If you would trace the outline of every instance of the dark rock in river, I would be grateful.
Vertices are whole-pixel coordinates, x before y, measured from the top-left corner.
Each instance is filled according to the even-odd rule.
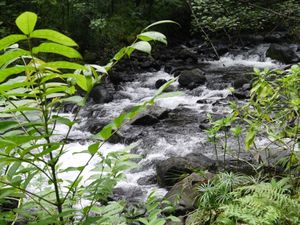
[[[191,153],[184,157],[172,157],[166,160],[161,161],[156,164],[156,170],[157,174],[158,184],[163,187],[168,187],[172,186],[179,181],[182,175],[191,173],[195,170],[201,170],[214,169],[215,163],[215,161],[207,157],[202,154]]]
[[[117,201],[119,200],[126,199],[127,201],[134,202],[139,202],[144,193],[143,192],[141,188],[142,187],[136,186],[121,186],[123,187],[118,187],[114,188],[113,193],[112,199]]]
[[[150,114],[144,114],[139,116],[138,117],[138,118],[133,121],[132,124],[133,125],[138,125],[147,126],[155,124],[159,122],[159,119],[156,117]]]
[[[95,86],[92,90],[90,94],[90,96],[93,100],[95,103],[100,104],[111,102],[113,100],[114,88],[112,85],[108,84],[100,84],[102,85]]]
[[[131,124],[134,125],[138,125],[147,126],[155,124],[159,122],[159,121],[168,117],[169,110],[161,107],[154,106],[154,107],[149,108],[149,109],[142,113],[135,119],[133,121]]]
[[[160,79],[156,81],[155,85],[156,89],[158,89],[166,83],[167,83],[167,80],[163,79]]]
[[[271,44],[269,48],[266,53],[266,56],[283,63],[288,64],[296,63],[300,61],[300,60],[299,56],[295,53],[294,49],[289,46],[289,45]]]
[[[200,184],[207,183],[214,175],[210,173],[204,174],[206,175],[200,176],[199,174],[193,173],[192,174],[188,176],[179,182],[175,184],[165,196],[165,198],[169,201],[174,205],[176,209],[175,213],[177,216],[180,215],[186,215],[186,213],[194,209],[195,203],[199,194],[198,190],[196,189],[198,188]]]
[[[240,78],[235,80],[234,80],[232,84],[232,86],[236,89],[242,88],[244,86],[242,85],[249,84],[250,80],[249,80],[245,78]]]
[[[191,50],[187,48],[183,48],[183,49],[179,51],[178,56],[177,54],[176,58],[182,59],[186,61],[189,61],[190,63],[197,62],[198,58],[198,57],[197,53],[196,53]]]
[[[186,87],[190,89],[192,89],[201,85],[205,84],[206,80],[206,78],[205,73],[201,70],[197,68],[195,69],[189,70],[185,70],[180,73],[179,79],[178,81],[181,86]]]
[[[142,177],[138,179],[137,183],[140,185],[149,185],[156,184],[157,182],[157,177],[154,175],[147,175],[149,176]]]

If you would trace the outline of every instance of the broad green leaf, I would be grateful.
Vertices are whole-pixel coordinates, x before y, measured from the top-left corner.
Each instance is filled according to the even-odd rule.
[[[34,30],[30,35],[31,38],[37,38],[46,39],[63,45],[68,46],[78,46],[75,41],[72,40],[72,39],[61,33],[53,30],[47,29],[40,29],[38,30]]]
[[[17,161],[18,162],[15,162],[10,166],[8,171],[7,174],[6,173],[8,179],[11,180],[16,173],[16,172],[19,168],[21,166],[21,162]]]
[[[254,127],[252,126],[253,127],[249,127],[251,128],[247,131],[245,139],[245,148],[247,151],[251,149],[250,148],[254,141],[255,135],[256,137],[256,132]]]
[[[125,116],[128,114],[124,113],[122,114],[113,120],[113,124],[115,129],[119,129],[127,117]]]
[[[16,121],[12,121],[6,120],[8,121],[0,121],[0,133],[6,132],[6,131],[10,129],[18,126],[18,122]]]
[[[76,122],[72,121],[69,119],[68,118],[55,115],[53,115],[52,118],[53,120],[59,122],[61,124],[67,125],[69,127],[73,126],[75,123]]]
[[[25,70],[29,68],[25,66],[15,66],[15,67],[3,69],[4,70],[0,70],[0,82],[2,82],[6,80],[9,76],[18,74],[22,72],[27,71]]]
[[[10,61],[15,60],[15,59],[21,57],[19,56],[23,56],[27,55],[26,56],[30,55],[30,52],[22,49],[16,49],[18,50],[13,50],[6,53],[0,56],[0,67],[1,67],[5,64],[9,63]]]
[[[112,126],[113,125],[109,124],[107,125],[103,128],[102,129],[98,134],[95,135],[105,141],[109,139],[112,135],[113,129],[112,130]]]
[[[101,143],[97,142],[96,143],[89,145],[88,150],[88,152],[92,155],[93,155],[99,150],[99,146],[100,144]]]
[[[137,42],[130,46],[129,48],[135,49],[149,54],[151,53],[151,45],[146,41],[140,41],[138,42]]]
[[[167,44],[167,40],[165,35],[159,32],[153,31],[150,31],[142,33],[137,36],[140,40],[145,41],[153,41],[151,40],[161,42],[165,44]]]
[[[59,69],[67,69],[78,70],[76,69],[85,70],[86,68],[86,67],[77,63],[70,62],[66,61],[54,61],[56,62],[51,62],[42,64],[39,68],[48,68],[52,69],[50,68]]]
[[[180,24],[174,21],[170,20],[160,20],[162,21],[158,21],[156,22],[151,24],[144,29],[144,31],[147,30],[152,27],[157,25],[169,23],[178,25],[179,27],[180,25]]]
[[[38,46],[33,48],[32,50],[34,54],[37,54],[41,52],[46,53],[50,53],[57,54],[70,58],[76,58],[81,59],[82,57],[79,52],[74,49],[70,47],[59,44],[53,43],[43,43]]]
[[[85,98],[84,98],[80,96],[72,96],[61,100],[61,102],[65,102],[74,103],[79,106],[84,106],[85,102]]]
[[[0,87],[0,91],[4,91],[19,87],[27,86],[26,82],[27,83],[30,83],[25,80],[28,79],[24,76],[17,76],[19,77],[9,79],[8,81],[1,84]]]
[[[93,64],[89,64],[87,65],[93,67],[96,71],[104,74],[107,74],[107,72],[106,68],[98,65]]]
[[[65,169],[64,169],[61,171],[59,172],[65,172],[76,171],[80,171],[85,167],[81,166],[79,167],[69,167]]]
[[[119,61],[119,60],[123,58],[123,57],[126,53],[127,49],[127,47],[124,47],[122,48],[114,55],[113,60]]]
[[[63,74],[62,77],[67,78],[74,78],[76,81],[76,83],[82,90],[87,91],[88,91],[88,85],[87,87],[86,77],[84,75],[78,74]]]
[[[40,136],[31,136],[25,135],[21,136],[17,135],[19,136],[9,136],[1,138],[0,139],[0,148],[6,147],[10,145],[11,146],[19,146],[25,143],[36,140],[42,139],[42,137]]]
[[[17,42],[22,40],[26,40],[28,38],[25,35],[13,34],[11,35],[10,35],[1,39],[0,42],[0,51],[9,46],[16,43]]]
[[[175,97],[180,96],[184,96],[184,93],[180,91],[175,91],[177,92],[168,92],[160,94],[157,98],[158,99],[164,98]]]
[[[170,80],[159,88],[154,97],[157,97],[165,90],[173,83],[179,78],[177,77],[178,78],[174,78]]]
[[[27,35],[31,33],[34,29],[37,19],[37,15],[35,13],[29,12],[25,12],[18,16],[15,22],[18,27],[23,33]]]

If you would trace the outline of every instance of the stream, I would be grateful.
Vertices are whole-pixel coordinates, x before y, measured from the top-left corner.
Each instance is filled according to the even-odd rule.
[[[173,156],[184,156],[190,153],[201,153],[209,157],[213,157],[212,145],[208,142],[204,130],[198,125],[207,123],[207,113],[221,117],[230,111],[229,102],[234,99],[229,88],[236,77],[247,76],[253,71],[253,67],[260,68],[275,68],[281,65],[264,56],[267,46],[263,44],[249,50],[241,51],[237,53],[227,53],[218,60],[212,61],[198,61],[199,68],[204,71],[207,80],[206,84],[195,88],[191,90],[180,87],[178,82],[172,84],[169,90],[174,91],[182,91],[181,95],[157,100],[154,107],[154,111],[167,112],[167,115],[154,124],[146,125],[137,125],[129,124],[124,126],[120,131],[120,137],[112,143],[107,143],[99,150],[104,154],[113,151],[121,150],[132,142],[139,140],[141,145],[133,152],[142,156],[136,168],[126,172],[126,179],[118,184],[116,188],[115,199],[125,197],[133,201],[139,201],[147,196],[151,191],[155,190],[157,195],[163,196],[167,191],[157,186],[155,179],[155,166],[157,162]],[[120,89],[115,93],[114,99],[111,103],[99,104],[89,103],[87,107],[79,112],[80,123],[72,129],[69,139],[73,141],[66,145],[66,152],[59,161],[64,169],[70,166],[81,166],[88,160],[89,154],[73,154],[87,148],[90,142],[86,141],[96,131],[131,106],[148,99],[156,93],[155,82],[160,79],[170,80],[175,75],[167,73],[162,68],[160,71],[135,74],[134,81],[120,83]],[[62,175],[61,179],[73,179],[78,172],[69,172]],[[68,128],[61,124],[57,129],[57,134],[65,134]],[[92,172],[90,167],[84,171],[84,175],[88,175]],[[228,145],[234,148],[237,143],[230,141]],[[64,116],[72,117],[72,113],[68,113]],[[245,100],[238,100],[242,104]],[[97,162],[96,157],[92,164]]]

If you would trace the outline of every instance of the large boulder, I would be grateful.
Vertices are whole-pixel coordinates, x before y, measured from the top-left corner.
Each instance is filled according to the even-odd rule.
[[[191,153],[184,157],[171,157],[168,159],[161,161],[156,164],[156,168],[158,184],[162,187],[168,187],[172,186],[178,182],[181,178],[183,174],[189,174],[196,170],[213,170],[215,167],[215,161],[207,157],[202,154]]]
[[[90,98],[92,98],[95,103],[100,104],[108,103],[112,101],[113,100],[114,88],[112,85],[106,84],[101,84],[103,85],[98,85],[93,88],[90,94]]]
[[[290,64],[299,62],[300,60],[299,56],[296,53],[293,48],[292,49],[289,45],[271,44],[269,48],[266,53],[266,57],[273,59],[286,64]]]
[[[178,81],[181,86],[184,87],[191,89],[195,88],[201,85],[205,84],[206,80],[205,72],[199,69],[199,68],[195,68],[197,69],[185,70],[180,73],[179,79]]]
[[[136,117],[132,122],[131,124],[133,125],[150,126],[159,122],[159,121],[168,117],[169,110],[168,109],[156,106],[150,108]]]
[[[188,176],[179,182],[175,184],[165,196],[165,200],[166,199],[174,205],[176,209],[176,215],[184,215],[188,212],[194,209],[195,203],[197,199],[198,196],[199,198],[199,193],[197,190],[200,184],[207,183],[214,175],[211,173],[207,173],[203,175],[200,175],[196,173],[193,173]]]

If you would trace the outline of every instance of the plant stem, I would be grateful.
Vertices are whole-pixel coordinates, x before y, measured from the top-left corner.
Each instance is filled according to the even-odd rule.
[[[226,127],[223,129],[225,129],[224,132],[224,146],[223,161],[223,168],[225,169],[226,154],[227,152],[227,134]]]

